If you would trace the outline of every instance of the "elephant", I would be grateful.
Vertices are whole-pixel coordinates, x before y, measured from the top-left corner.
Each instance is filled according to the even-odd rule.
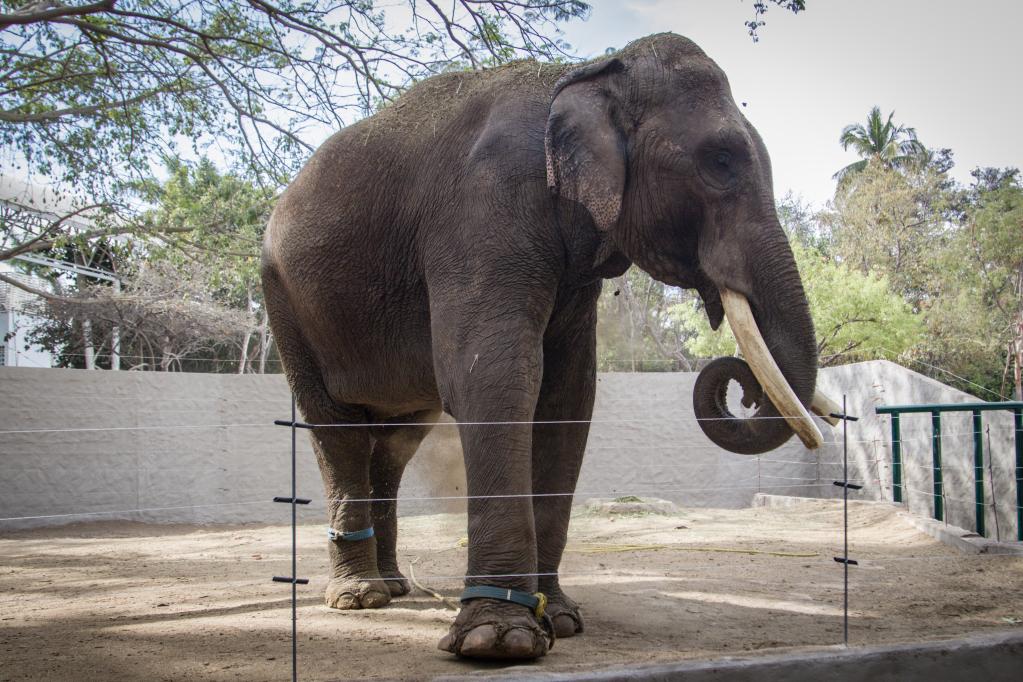
[[[760,137],[736,106],[724,72],[691,40],[667,32],[637,40],[615,53],[578,65],[519,61],[495,68],[438,75],[418,83],[382,110],[337,132],[318,148],[278,200],[264,235],[261,272],[267,311],[286,376],[309,430],[328,501],[330,573],[325,602],[335,609],[377,608],[410,591],[395,557],[397,492],[404,468],[443,411],[457,421],[467,475],[468,563],[461,609],[438,647],[463,658],[532,659],[543,656],[556,639],[580,634],[584,627],[579,607],[561,588],[558,575],[596,391],[596,305],[602,282],[635,264],[663,283],[697,290],[714,329],[728,315],[745,357],[716,359],[701,373],[694,396],[694,411],[709,439],[734,452],[757,453],[777,447],[795,433],[812,448],[821,436],[807,410],[815,394],[817,358],[813,323],[792,252],[775,211],[769,156]],[[757,419],[733,417],[724,398],[729,381],[740,383]]]

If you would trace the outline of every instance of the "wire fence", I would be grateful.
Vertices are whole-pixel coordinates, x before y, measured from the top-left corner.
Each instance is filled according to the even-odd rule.
[[[298,451],[296,434],[299,429],[434,427],[468,429],[492,427],[538,427],[568,425],[659,427],[676,422],[666,418],[602,418],[560,421],[388,422],[349,424],[311,424],[300,422],[294,410],[290,420],[279,420],[276,425],[289,427],[291,435],[291,466],[290,495],[275,498],[291,507],[291,575],[273,577],[274,581],[292,584],[292,677],[298,679],[298,586],[308,583],[309,578],[297,576],[297,530],[299,513],[308,510],[321,515],[331,503],[368,504],[383,502],[415,503],[466,502],[477,500],[516,500],[524,498],[567,497],[627,498],[632,497],[770,493],[776,492],[826,498],[840,487],[843,501],[855,498],[866,485],[877,486],[881,493],[891,492],[890,477],[880,475],[880,468],[890,467],[890,454],[877,455],[876,447],[884,438],[855,438],[855,426],[843,419],[840,436],[825,440],[824,453],[808,453],[804,456],[738,456],[723,454],[711,465],[726,484],[682,484],[677,475],[656,486],[630,482],[555,492],[496,492],[485,494],[404,494],[392,496],[350,496],[315,499],[314,491],[300,491],[296,473]],[[194,510],[246,508],[270,504],[270,497],[287,487],[283,481],[281,490],[247,489],[246,499],[175,505],[141,505],[111,509],[84,509],[0,517],[0,522],[67,521]],[[34,428],[0,428],[0,438],[25,435],[136,432],[143,434],[162,431],[192,433],[208,430],[265,430],[275,425],[268,422],[242,421],[207,424],[186,423]],[[881,563],[955,561],[959,558],[925,555],[916,556],[852,558],[849,545],[848,509],[846,505],[844,528],[836,528],[834,539],[811,560],[841,563],[843,572],[843,622],[845,643],[849,639],[850,567],[870,567]],[[553,572],[472,573],[461,574],[425,573],[418,580],[434,582],[520,578],[629,576],[619,570],[567,570]],[[629,443],[623,446],[598,443],[587,448],[588,453],[654,452],[687,454],[721,452],[715,445],[696,443],[667,445]],[[676,464],[639,461],[629,466],[638,473],[671,474]],[[973,429],[942,433],[944,442],[973,441]],[[849,446],[875,446],[875,451],[849,461]],[[671,567],[672,574],[696,574],[707,571],[705,566]],[[181,417],[205,412],[202,408],[170,409],[160,412]],[[904,445],[930,443],[931,435],[902,437]],[[975,472],[967,463],[947,462],[943,468]],[[933,498],[935,493],[903,484],[906,491]],[[160,474],[189,468],[162,465],[153,472]],[[974,499],[943,494],[944,499],[974,504]],[[5,449],[0,456],[8,458],[32,453]],[[109,450],[108,454],[132,455],[132,450]],[[114,494],[117,490],[93,490],[94,494]],[[654,404],[658,401],[636,400],[634,404]],[[247,402],[266,406],[266,401],[253,400]],[[203,404],[218,404],[218,400],[206,399]],[[872,414],[864,423],[877,423]],[[191,399],[168,397],[168,402]],[[920,463],[920,470],[933,468]],[[839,555],[827,556],[833,549]],[[305,492],[311,497],[298,497]]]

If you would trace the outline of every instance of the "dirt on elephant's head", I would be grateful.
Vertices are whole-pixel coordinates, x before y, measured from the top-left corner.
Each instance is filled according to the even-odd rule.
[[[541,62],[531,59],[517,60],[495,67],[476,70],[469,69],[439,74],[417,83],[394,100],[384,105],[375,115],[363,120],[358,125],[393,132],[398,130],[436,132],[442,123],[450,120],[453,112],[462,110],[473,97],[514,92],[527,92],[544,96],[552,94],[560,78],[574,69],[615,57],[626,60],[648,55],[668,61],[681,56],[705,56],[700,48],[687,39],[672,33],[661,33],[635,40],[620,50],[577,63],[557,62]]]

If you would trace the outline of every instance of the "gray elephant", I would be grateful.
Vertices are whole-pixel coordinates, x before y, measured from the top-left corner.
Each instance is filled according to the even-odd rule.
[[[524,61],[485,71],[444,74],[419,83],[386,109],[335,134],[319,148],[280,199],[265,234],[262,274],[270,320],[291,388],[307,422],[328,425],[310,431],[329,502],[330,577],[325,601],[336,609],[380,608],[409,588],[396,563],[396,496],[403,469],[442,410],[458,420],[468,480],[468,568],[462,609],[439,648],[467,657],[528,659],[544,655],[555,639],[583,632],[580,609],[559,587],[558,574],[594,399],[596,303],[603,279],[619,275],[633,262],[664,283],[698,290],[715,329],[728,314],[746,359],[718,359],[702,373],[696,390],[696,414],[710,439],[735,452],[754,453],[777,447],[795,432],[811,447],[821,436],[806,411],[814,396],[817,366],[814,331],[801,281],[774,207],[769,160],[762,140],[734,104],[725,75],[692,41],[663,33],[639,40],[610,57],[575,66]],[[732,379],[740,383],[764,420],[737,419],[728,412],[724,392]]]

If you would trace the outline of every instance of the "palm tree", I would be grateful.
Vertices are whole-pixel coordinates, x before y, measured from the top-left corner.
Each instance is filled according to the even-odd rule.
[[[913,163],[926,162],[931,154],[917,138],[915,129],[893,123],[894,111],[889,114],[887,121],[883,120],[879,107],[874,106],[868,115],[866,127],[858,123],[847,125],[842,131],[839,142],[846,151],[851,147],[863,158],[838,171],[833,177],[838,180],[840,185],[848,181],[851,177],[864,170],[871,160],[878,161],[890,168],[904,168]]]

